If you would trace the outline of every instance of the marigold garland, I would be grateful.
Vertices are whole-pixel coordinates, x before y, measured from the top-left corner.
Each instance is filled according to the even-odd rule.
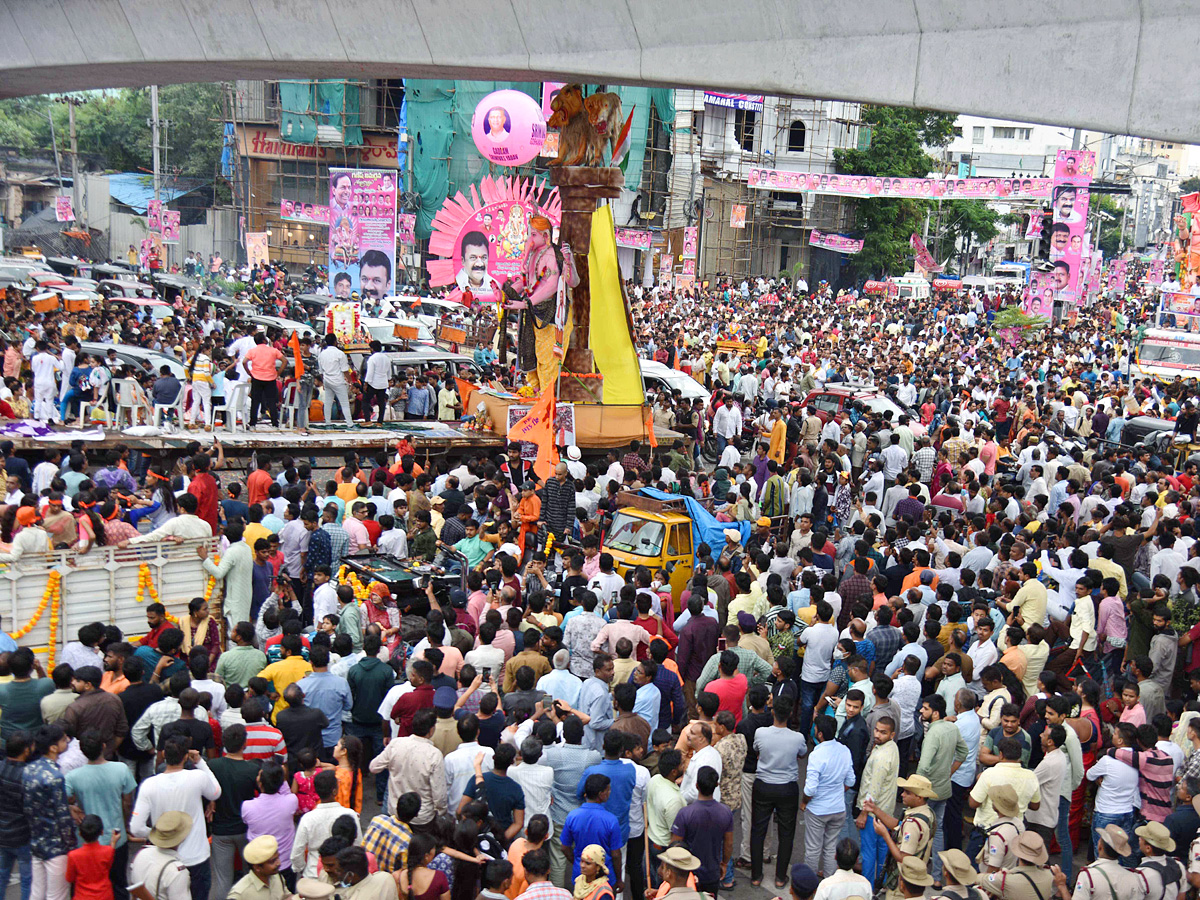
[[[50,574],[40,602],[32,617],[26,625],[17,631],[9,634],[14,639],[19,639],[28,635],[37,624],[46,610],[56,598],[60,597],[61,591],[61,573],[53,569]],[[52,624],[57,616],[57,609],[51,615]]]
[[[215,588],[216,580],[215,576],[210,575],[207,581],[203,597],[206,603],[211,601],[211,598]],[[213,557],[214,565],[219,565],[220,561],[220,557],[219,554]]]
[[[339,569],[338,574],[338,582],[341,584],[347,584],[352,587],[356,600],[360,602],[364,602],[368,600],[370,592],[367,586],[356,573],[349,572],[346,566],[342,565]]]
[[[141,563],[139,569],[138,582],[136,596],[136,602],[142,603],[147,592],[153,602],[158,602],[159,598],[148,563]]]

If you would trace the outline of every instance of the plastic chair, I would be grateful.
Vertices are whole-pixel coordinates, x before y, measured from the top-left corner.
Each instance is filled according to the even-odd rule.
[[[168,404],[153,404],[153,423],[155,427],[163,427],[166,422],[167,415],[173,412],[175,419],[175,429],[182,427],[184,418],[186,392],[182,385],[175,400]]]
[[[102,394],[101,398],[97,400],[81,400],[80,405],[79,422],[81,427],[86,427],[91,420],[90,415],[93,410],[101,410],[104,414],[104,423],[107,424],[111,421],[111,413],[109,405],[107,389]]]
[[[287,424],[289,428],[295,429],[299,411],[299,395],[298,384],[294,382],[285,389],[280,412],[280,421]]]
[[[248,381],[241,381],[231,384],[226,381],[225,390],[225,397],[224,418],[226,430],[234,434],[239,430],[238,419],[240,415],[243,425],[247,424],[249,415],[248,406],[250,385]]]
[[[115,428],[120,428],[127,412],[128,415],[128,423],[131,427],[137,423],[138,410],[144,408],[137,400],[134,381],[130,379],[115,379],[114,384],[114,389],[116,400],[116,409],[113,418],[113,424]]]

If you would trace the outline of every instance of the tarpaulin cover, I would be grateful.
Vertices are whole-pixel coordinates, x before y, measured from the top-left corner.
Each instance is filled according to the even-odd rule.
[[[292,143],[312,144],[317,142],[317,126],[331,126],[342,133],[342,144],[349,146],[359,146],[363,143],[359,101],[360,89],[357,84],[349,85],[343,80],[330,79],[314,81],[280,81],[281,127],[281,139]]]
[[[736,529],[741,534],[741,543],[745,544],[751,534],[751,525],[747,522],[736,522],[726,523],[720,522],[699,503],[694,497],[672,494],[649,487],[640,489],[640,494],[656,500],[667,501],[683,500],[692,524],[693,548],[697,547],[701,542],[706,543],[712,548],[714,555],[718,555],[725,544],[724,530]]]
[[[675,119],[674,89],[616,86],[615,91],[621,98],[623,116],[628,117],[632,109],[633,115],[630,131],[630,148],[626,169],[626,189],[634,191],[639,190],[642,182],[643,166],[648,134],[650,105],[654,105],[666,131],[672,133]]]

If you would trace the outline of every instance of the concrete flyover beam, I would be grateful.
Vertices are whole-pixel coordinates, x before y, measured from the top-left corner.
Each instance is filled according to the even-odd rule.
[[[300,0],[0,0],[0,97],[80,89],[242,78],[311,77],[461,77],[532,80],[544,78],[721,89],[914,106],[1200,143],[1200,81],[1190,70],[1200,19],[1198,0],[974,0],[688,0]]]

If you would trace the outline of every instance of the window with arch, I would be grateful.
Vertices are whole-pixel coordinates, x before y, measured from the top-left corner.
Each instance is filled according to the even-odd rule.
[[[791,123],[788,134],[788,152],[804,152],[806,139],[806,127],[803,121],[797,120]]]

